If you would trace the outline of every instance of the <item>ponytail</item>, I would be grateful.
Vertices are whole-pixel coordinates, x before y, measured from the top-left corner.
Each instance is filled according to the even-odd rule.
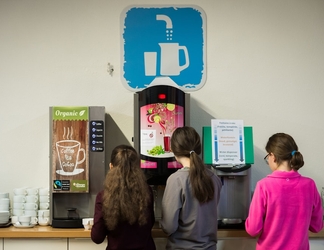
[[[303,155],[298,151],[298,147],[296,143],[293,138],[289,135],[284,133],[276,133],[270,137],[265,148],[268,153],[272,152],[271,153],[275,156],[277,164],[280,165],[283,161],[288,161],[289,166],[294,170],[299,170],[304,164]]]
[[[199,135],[194,128],[185,126],[176,129],[173,133],[171,139],[171,147],[172,151],[176,157],[186,157],[190,158],[190,162],[189,179],[191,184],[192,192],[195,198],[197,198],[200,203],[204,203],[209,201],[213,199],[214,195],[214,186],[211,177],[199,155],[201,152],[201,143]]]
[[[196,153],[192,153],[191,155],[190,153],[190,165],[189,176],[192,188],[193,195],[197,198],[200,203],[204,203],[209,201],[213,199],[214,193],[214,186],[210,176],[207,173],[206,168],[202,160]]]

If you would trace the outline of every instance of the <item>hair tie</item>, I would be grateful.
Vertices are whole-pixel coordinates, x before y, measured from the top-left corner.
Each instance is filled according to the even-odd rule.
[[[294,150],[291,152],[292,157],[293,155],[294,157],[294,154],[298,151]]]
[[[190,152],[190,156],[192,152],[193,153],[196,151],[192,150]]]

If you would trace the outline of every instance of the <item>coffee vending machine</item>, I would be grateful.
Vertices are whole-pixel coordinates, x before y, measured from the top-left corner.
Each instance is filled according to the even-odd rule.
[[[182,167],[175,159],[174,155],[171,151],[170,146],[170,141],[173,131],[178,127],[189,126],[190,116],[189,110],[190,104],[190,95],[175,87],[164,85],[157,85],[145,89],[134,94],[134,146],[141,158],[141,166],[146,176],[148,184],[152,186],[155,198],[155,216],[158,221],[161,217],[161,203],[167,178],[173,173]]]
[[[100,106],[70,107],[50,107],[50,193],[50,223],[53,228],[82,228],[82,218],[93,218],[96,195],[103,187],[105,176],[105,108]]]

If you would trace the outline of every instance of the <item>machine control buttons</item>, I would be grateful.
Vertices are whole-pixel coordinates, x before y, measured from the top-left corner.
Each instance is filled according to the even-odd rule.
[[[103,152],[104,150],[104,121],[100,120],[92,120],[94,121],[90,121],[90,136],[89,140],[90,146],[89,146],[91,151],[94,152]]]

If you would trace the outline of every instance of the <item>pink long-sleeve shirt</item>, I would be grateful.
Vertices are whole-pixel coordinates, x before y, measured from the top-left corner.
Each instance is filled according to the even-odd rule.
[[[287,172],[275,171],[274,172],[258,182],[256,186],[250,206],[248,218],[245,223],[246,231],[252,236],[259,236],[256,247],[257,250],[308,250],[309,246],[308,231],[315,232],[319,232],[323,227],[323,212],[321,200],[319,193],[313,180],[309,178],[301,176],[298,172],[294,171]]]

